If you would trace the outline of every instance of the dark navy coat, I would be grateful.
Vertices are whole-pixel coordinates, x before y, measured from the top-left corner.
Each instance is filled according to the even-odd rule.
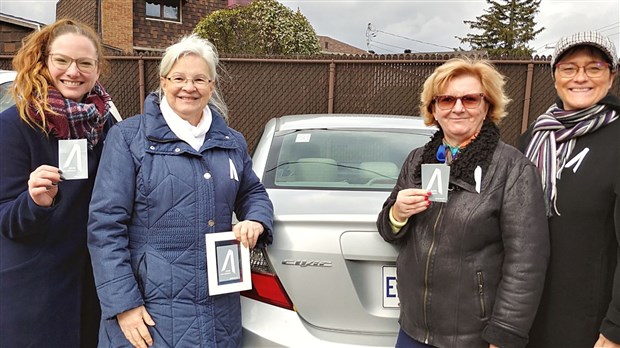
[[[107,139],[91,202],[88,244],[92,255],[98,294],[102,305],[102,320],[100,334],[100,347],[130,347],[114,317],[120,313],[144,304],[156,325],[149,328],[155,347],[237,347],[241,341],[241,320],[239,292],[209,297],[207,280],[205,239],[204,234],[232,230],[233,212],[241,220],[255,220],[266,226],[259,242],[267,245],[271,240],[273,208],[265,189],[254,172],[245,141],[241,134],[228,127],[222,117],[213,110],[213,122],[199,151],[177,138],[167,125],[160,111],[158,95],[152,93],[145,102],[145,114],[129,118],[111,129]]]
[[[104,129],[101,140],[93,149],[88,151],[88,179],[68,180],[59,183],[59,193],[53,207],[38,207],[28,193],[29,174],[42,164],[58,166],[58,139],[51,135],[47,137],[39,130],[26,125],[19,117],[17,109],[13,106],[0,115],[0,329],[0,347],[92,347],[96,345],[99,310],[86,243],[86,229],[88,217],[88,205],[105,135],[113,121],[109,120]]]

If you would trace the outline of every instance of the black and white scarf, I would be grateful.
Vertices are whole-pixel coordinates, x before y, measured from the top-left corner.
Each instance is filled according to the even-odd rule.
[[[561,104],[555,103],[543,114],[538,117],[534,125],[531,139],[526,150],[525,154],[538,168],[542,178],[542,182],[545,198],[547,216],[551,216],[554,212],[559,215],[556,204],[557,194],[557,179],[560,179],[562,171],[575,146],[577,137],[594,132],[598,129],[618,119],[618,112],[608,105],[600,102],[586,109],[568,111],[563,109]]]

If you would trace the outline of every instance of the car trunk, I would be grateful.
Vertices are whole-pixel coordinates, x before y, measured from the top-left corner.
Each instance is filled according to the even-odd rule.
[[[395,260],[398,252],[395,247],[383,241],[376,229],[376,218],[389,191],[347,191],[270,189],[269,194],[274,204],[274,244],[268,247],[269,258],[277,274],[301,317],[305,322],[318,329],[395,335],[398,330],[398,300],[395,296]]]

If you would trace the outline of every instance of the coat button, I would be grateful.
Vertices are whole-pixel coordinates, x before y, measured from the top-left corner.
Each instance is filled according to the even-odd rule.
[[[150,150],[155,150],[155,146],[151,145],[150,148]]]
[[[225,136],[225,139],[228,139],[226,140],[230,139],[229,136]]]
[[[213,227],[215,224],[214,220],[209,220],[208,222],[208,226]]]
[[[180,148],[175,148],[174,152],[178,153],[182,150]]]
[[[208,180],[209,179],[211,178],[211,174],[207,172],[207,173],[204,174],[203,177]]]

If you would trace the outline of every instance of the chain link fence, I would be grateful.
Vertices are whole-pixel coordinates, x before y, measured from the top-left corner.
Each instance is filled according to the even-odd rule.
[[[435,68],[451,57],[447,55],[436,57],[409,55],[373,56],[325,56],[299,57],[221,57],[221,66],[219,87],[230,110],[230,125],[245,135],[251,152],[259,139],[264,125],[270,118],[293,114],[320,113],[372,113],[406,115],[419,115],[419,97],[425,80]],[[548,58],[544,56],[533,60],[491,60],[507,79],[506,92],[512,101],[508,107],[508,115],[500,125],[502,140],[513,145],[522,131],[554,102],[556,95],[551,74]],[[159,87],[158,65],[160,60],[159,53],[137,56],[109,56],[110,70],[100,78],[124,118],[141,113],[145,96]],[[11,69],[11,56],[0,56],[0,69]],[[620,95],[620,85],[616,79],[611,91],[616,95]]]

